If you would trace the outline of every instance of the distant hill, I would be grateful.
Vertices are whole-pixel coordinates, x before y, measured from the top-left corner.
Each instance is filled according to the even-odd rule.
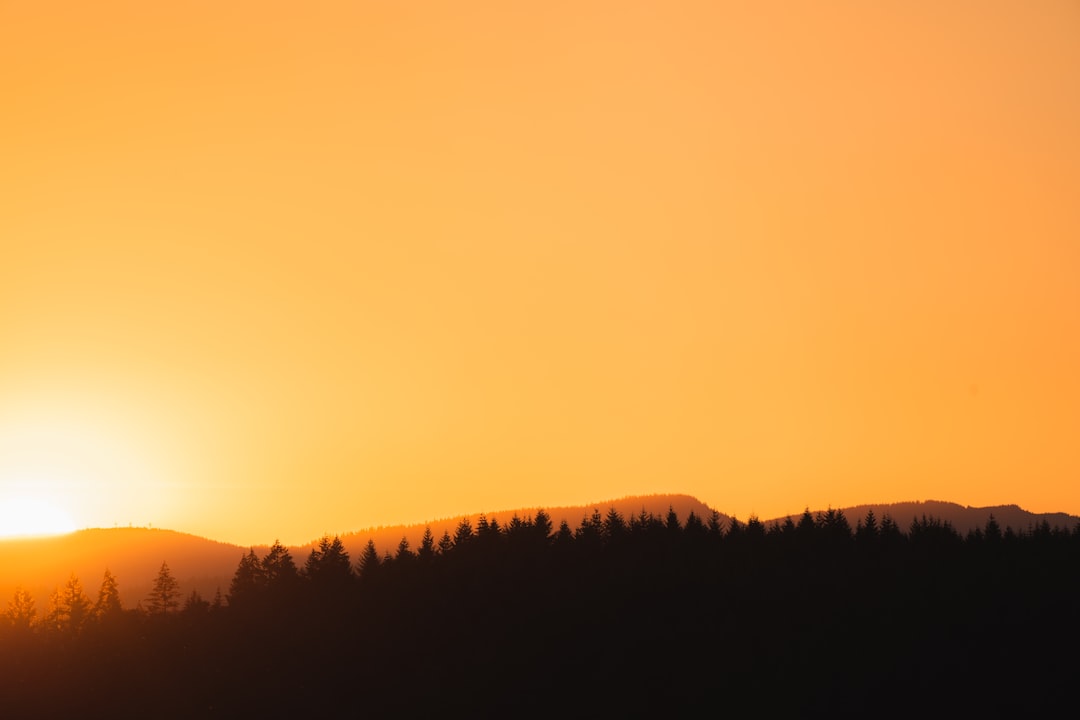
[[[5,609],[17,585],[22,585],[35,596],[39,614],[46,610],[49,593],[75,573],[91,600],[95,599],[106,567],[116,576],[124,606],[133,607],[146,597],[163,561],[167,562],[185,597],[194,589],[209,601],[219,588],[225,596],[240,559],[250,549],[169,530],[141,528],[87,529],[59,537],[0,541],[0,610]],[[960,533],[985,525],[992,513],[1003,529],[1007,526],[1022,532],[1046,520],[1051,526],[1076,527],[1080,517],[1061,513],[1036,514],[1013,505],[978,508],[940,501],[889,503],[841,508],[853,527],[871,508],[879,519],[887,513],[906,532],[912,521],[925,515],[949,521]],[[705,521],[713,510],[692,496],[676,493],[629,497],[576,506],[545,507],[556,529],[564,519],[574,529],[595,510],[605,515],[611,507],[628,518],[643,511],[663,517],[672,507],[682,522],[692,511]],[[474,528],[481,514],[454,516],[426,523],[369,528],[340,536],[354,561],[370,538],[380,553],[395,552],[403,536],[414,550],[419,546],[424,529],[429,526],[437,542],[445,531],[452,535],[462,519],[468,518]],[[483,513],[486,518],[504,525],[515,516],[533,518],[539,507]],[[318,539],[289,548],[297,565],[302,567]],[[269,545],[254,547],[261,558]],[[721,514],[720,519],[727,526],[731,517]],[[766,525],[786,519],[782,517],[764,521]]]
[[[17,585],[22,585],[35,596],[39,613],[44,613],[51,590],[67,581],[72,571],[79,578],[87,595],[94,601],[106,567],[117,578],[124,607],[134,607],[147,596],[163,561],[167,562],[185,597],[194,589],[209,601],[219,588],[225,596],[240,559],[250,549],[169,530],[141,528],[86,529],[63,536],[0,541],[0,611],[5,609]],[[557,528],[563,518],[574,528],[595,509],[605,514],[612,506],[626,517],[644,511],[660,515],[673,508],[682,520],[692,511],[706,519],[712,511],[697,499],[687,495],[630,496],[588,505],[544,508]],[[404,536],[415,550],[429,525],[437,541],[445,530],[452,534],[462,519],[467,516],[475,527],[479,515],[457,516],[420,524],[377,527],[340,536],[352,559],[356,559],[370,538],[380,552],[394,552]],[[537,507],[484,513],[501,524],[510,521],[514,515],[534,517]],[[318,539],[307,544],[288,547],[297,565],[301,568]],[[261,558],[270,544],[253,547]]]
[[[692,512],[705,521],[712,515],[712,509],[694,497],[682,494],[658,494],[644,496],[632,496],[585,505],[571,506],[543,507],[544,511],[551,517],[554,528],[558,528],[561,521],[566,520],[572,529],[578,527],[584,517],[591,515],[595,509],[605,515],[611,507],[627,518],[643,511],[665,517],[671,507],[682,521]],[[371,528],[340,536],[351,556],[355,558],[370,539],[374,542],[379,553],[395,552],[402,538],[406,538],[414,550],[418,547],[426,527],[430,527],[436,541],[447,531],[452,537],[461,520],[468,518],[475,528],[481,512],[466,516],[455,516],[426,523]],[[516,516],[533,518],[539,507],[482,513],[489,521],[495,520],[502,526]],[[318,542],[314,541],[301,547],[304,559]],[[721,514],[721,520],[726,523],[729,517]]]
[[[236,546],[170,530],[141,528],[85,529],[62,536],[0,541],[0,609],[6,608],[16,586],[22,585],[36,597],[38,613],[44,613],[49,595],[56,586],[65,583],[72,572],[78,577],[91,601],[95,600],[106,568],[117,578],[122,601],[126,607],[133,607],[147,596],[163,562],[167,562],[171,573],[179,582],[185,596],[196,589],[209,601],[219,586],[224,595],[244,549]]]
[[[1033,513],[1014,505],[983,507],[965,506],[950,502],[929,500],[886,504],[868,504],[841,508],[853,528],[858,520],[863,520],[871,509],[879,521],[887,513],[905,533],[913,521],[926,516],[948,521],[961,535],[976,528],[984,528],[992,514],[1002,529],[1009,527],[1016,531],[1026,531],[1045,521],[1052,527],[1074,528],[1080,521],[1080,517],[1063,513]],[[786,516],[765,521],[766,525],[786,520]],[[811,514],[824,511],[811,509]],[[799,516],[791,516],[797,521]]]

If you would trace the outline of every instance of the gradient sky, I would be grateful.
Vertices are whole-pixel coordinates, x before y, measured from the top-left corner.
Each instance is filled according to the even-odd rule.
[[[1080,512],[1080,4],[1071,1],[723,2],[337,2],[0,0],[0,502],[35,502],[66,512],[78,526],[156,525],[239,543],[304,542],[324,533],[514,507],[589,503],[636,493],[685,492],[742,519],[865,502],[940,499],[975,505],[1017,503],[1030,510]]]

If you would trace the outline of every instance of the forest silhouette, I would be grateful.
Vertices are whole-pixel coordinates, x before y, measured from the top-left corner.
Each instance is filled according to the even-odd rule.
[[[588,514],[575,527],[543,510],[501,521],[482,515],[437,534],[428,529],[416,544],[403,537],[395,549],[379,551],[371,540],[353,557],[338,536],[325,536],[302,558],[279,543],[241,555],[229,586],[208,597],[177,582],[164,558],[143,602],[124,608],[118,589],[125,580],[106,570],[93,599],[73,573],[41,609],[23,588],[13,592],[0,623],[0,706],[9,717],[51,717],[78,712],[117,717],[309,717],[339,712],[380,716],[433,712],[490,716],[723,714],[741,710],[792,715],[1021,714],[1071,707],[1080,627],[1080,528],[1039,523],[1020,531],[991,519],[963,534],[947,521],[924,514],[905,527],[871,510],[853,522],[839,509],[766,523],[675,512],[625,514],[613,508]]]

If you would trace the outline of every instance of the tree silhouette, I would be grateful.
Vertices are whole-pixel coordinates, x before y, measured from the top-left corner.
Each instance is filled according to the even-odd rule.
[[[536,513],[533,523],[534,532],[545,544],[549,541],[554,531],[551,516],[541,508]]]
[[[80,579],[72,572],[61,592],[60,599],[60,610],[61,614],[60,623],[68,630],[74,632],[80,631],[91,615],[91,602],[83,590]]]
[[[360,577],[365,581],[369,581],[377,571],[382,562],[378,554],[373,541],[369,539],[364,548],[358,560],[358,569]]]
[[[178,606],[180,594],[179,589],[179,582],[172,576],[167,564],[164,560],[158,574],[153,583],[153,587],[147,599],[148,608],[151,615],[159,615],[166,616],[170,610],[175,610]]]
[[[105,569],[103,578],[94,607],[94,615],[99,619],[103,619],[113,617],[122,611],[122,606],[118,590],[118,582],[109,569]]]
[[[417,555],[417,557],[423,562],[427,563],[433,561],[435,557],[435,547],[433,535],[430,526],[426,526]]]
[[[265,588],[265,570],[262,563],[255,553],[253,548],[250,548],[248,553],[241,557],[236,571],[230,583],[229,594],[229,605],[236,607],[243,607],[256,599]]]
[[[459,523],[455,531],[453,539],[453,545],[454,549],[463,547],[469,543],[474,537],[473,529],[468,517],[464,517]]]
[[[183,612],[188,615],[200,615],[208,613],[211,606],[209,601],[206,601],[197,590],[192,590],[191,594],[186,598],[183,608]]]
[[[17,586],[9,603],[5,615],[8,622],[15,628],[21,630],[29,630],[34,622],[37,613],[33,596],[21,586]]]
[[[210,610],[213,612],[221,611],[225,606],[220,587],[216,588],[214,596],[210,604]]]
[[[48,604],[44,615],[42,619],[42,628],[48,632],[58,632],[64,630],[66,617],[63,609],[62,596],[59,586],[56,586],[49,596]]]
[[[439,550],[442,555],[446,555],[454,546],[454,542],[450,535],[448,530],[445,530],[438,543]]]
[[[320,540],[317,547],[312,550],[305,565],[305,574],[315,586],[324,589],[340,589],[346,587],[353,577],[349,555],[338,536],[332,537],[324,536]]]
[[[617,542],[623,539],[627,530],[627,526],[622,515],[613,507],[610,507],[603,521],[603,531],[606,538],[609,542]]]
[[[878,539],[879,529],[875,514],[871,508],[867,513],[865,520],[857,523],[855,536],[858,541],[864,543],[873,543]]]
[[[684,533],[687,538],[694,542],[698,542],[707,535],[708,530],[700,518],[691,510],[688,515],[684,527]]]
[[[288,550],[276,539],[261,563],[263,578],[267,588],[273,591],[279,591],[286,590],[295,585],[299,578],[299,572]]]
[[[163,603],[153,595],[145,603],[153,613],[126,613],[123,622],[99,625],[79,636],[55,630],[71,627],[71,594],[79,596],[77,577],[55,590],[44,624],[34,626],[33,597],[17,590],[0,625],[0,683],[4,716],[65,717],[91,696],[104,699],[123,688],[124,709],[147,706],[165,690],[181,699],[163,716],[200,717],[208,707],[241,708],[266,716],[319,716],[361,696],[375,714],[401,707],[403,698],[423,712],[480,696],[507,708],[549,681],[567,701],[592,692],[605,715],[694,715],[714,709],[717,696],[754,703],[778,686],[791,690],[771,700],[770,710],[798,716],[835,713],[837,700],[856,708],[892,701],[915,686],[925,688],[903,715],[951,691],[945,708],[994,709],[1000,695],[980,695],[985,682],[1006,689],[1016,708],[1044,698],[1070,701],[1072,666],[1049,651],[1080,643],[1080,618],[1074,608],[1079,589],[1080,529],[1060,530],[1043,523],[1002,538],[994,550],[985,534],[962,537],[945,522],[923,517],[902,530],[887,516],[868,514],[853,533],[840,511],[818,513],[798,528],[798,516],[766,526],[754,515],[722,535],[720,517],[689,513],[681,527],[674,513],[629,515],[623,522],[613,510],[606,519],[585,517],[577,535],[564,520],[552,537],[549,517],[511,519],[501,529],[489,518],[460,546],[445,532],[441,551],[429,529],[415,555],[403,539],[392,558],[369,541],[358,554],[359,580],[354,583],[341,540],[327,537],[316,546],[292,604],[276,604],[269,576],[295,566],[278,542],[261,561],[252,549],[241,557],[230,598],[254,597],[251,606],[205,602],[197,591]],[[318,657],[324,672],[302,677],[284,693],[266,689],[266,669],[293,663],[297,657]],[[322,592],[320,582],[335,577],[348,579],[343,592]],[[106,571],[97,606],[115,593],[115,579]],[[849,651],[873,637],[872,653]],[[703,660],[701,647],[728,647]],[[604,694],[622,682],[636,691]],[[176,592],[166,563],[160,578]],[[19,691],[22,704],[12,708],[7,699]],[[445,662],[441,649],[454,648],[453,662]],[[59,707],[44,707],[52,695],[61,696]],[[527,638],[522,644],[484,639]],[[185,610],[161,622],[180,603]],[[401,673],[404,662],[417,672]]]

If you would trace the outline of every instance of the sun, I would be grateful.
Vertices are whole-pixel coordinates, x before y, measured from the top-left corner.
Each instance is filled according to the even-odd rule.
[[[14,498],[0,501],[0,537],[8,538],[65,534],[72,532],[76,529],[74,521],[64,510],[46,501],[34,498]]]

